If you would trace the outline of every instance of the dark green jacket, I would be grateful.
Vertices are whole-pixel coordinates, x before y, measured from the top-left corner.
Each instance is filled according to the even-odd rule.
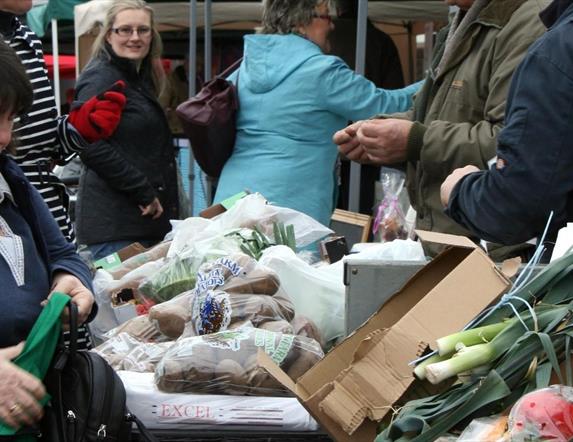
[[[470,232],[446,216],[440,201],[440,185],[453,169],[471,164],[483,169],[487,167],[487,162],[495,156],[497,136],[503,125],[506,100],[513,72],[525,55],[530,45],[546,31],[538,15],[550,1],[544,0],[491,0],[468,30],[447,64],[435,78],[430,72],[423,87],[416,97],[411,116],[416,123],[410,134],[408,142],[408,189],[411,202],[417,212],[416,228],[421,229],[471,236]],[[448,27],[438,35],[431,72],[437,67],[442,56]]]

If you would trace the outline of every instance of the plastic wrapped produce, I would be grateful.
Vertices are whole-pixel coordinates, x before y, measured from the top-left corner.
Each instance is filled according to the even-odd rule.
[[[315,324],[315,323],[308,318],[300,315],[296,315],[294,319],[290,322],[293,329],[293,334],[313,339],[319,343],[323,349],[325,344],[323,337]]]
[[[119,370],[123,369],[123,362],[126,355],[141,344],[141,342],[133,337],[126,333],[119,333],[94,349],[93,351],[102,356],[115,370]]]
[[[291,378],[296,379],[324,356],[322,350],[316,341],[306,338],[258,329],[244,328],[244,329],[228,331],[178,340],[167,352],[156,368],[155,377],[159,389],[166,392],[188,392],[212,394],[257,395],[265,396],[288,395],[289,393],[263,369],[257,364],[257,354],[260,349],[264,350]]]
[[[508,436],[506,440],[513,442],[540,441],[546,441],[567,442],[573,439],[573,388],[561,385],[553,385],[553,386],[528,393],[518,400],[511,410],[508,422]]]
[[[194,291],[190,291],[181,294],[171,300],[154,306],[150,309],[149,318],[165,336],[174,340],[180,337],[183,333],[187,324],[191,319],[191,313],[193,302],[195,296]]]
[[[231,294],[217,289],[195,297],[193,302],[192,323],[188,327],[192,326],[195,334],[200,335],[219,332],[233,327],[234,323],[250,321],[255,328],[263,322],[284,320],[289,321],[294,317],[294,309],[287,297],[280,297],[264,295],[244,294]],[[185,336],[190,336],[186,329]]]
[[[272,320],[274,321],[269,321],[259,324],[258,328],[274,332],[287,334],[291,334],[291,335],[295,334],[292,325],[288,321],[284,320]]]
[[[145,297],[157,303],[165,302],[186,291],[191,290],[195,287],[197,276],[197,271],[202,260],[192,257],[182,259],[178,257],[167,263],[157,272],[147,279],[143,281],[139,287],[139,292]]]
[[[137,372],[147,372],[154,373],[156,366],[168,350],[174,343],[170,341],[171,342],[155,343],[141,343],[135,347],[128,353],[125,356],[123,360],[123,369],[125,370]]]
[[[153,322],[150,321],[148,315],[142,315],[131,319],[111,330],[104,335],[105,339],[110,339],[121,333],[125,333],[138,340],[144,342],[163,342],[168,340],[167,336],[163,335]]]
[[[146,263],[158,260],[165,257],[171,245],[171,241],[166,241],[160,243],[149,249],[128,259],[120,264],[120,265],[109,271],[109,272],[116,280],[121,278],[128,273]]]

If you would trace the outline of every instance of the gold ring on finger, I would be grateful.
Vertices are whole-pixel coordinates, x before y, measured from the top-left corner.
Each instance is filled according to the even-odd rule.
[[[20,414],[22,410],[21,405],[18,403],[14,403],[9,409],[9,413],[13,415]]]

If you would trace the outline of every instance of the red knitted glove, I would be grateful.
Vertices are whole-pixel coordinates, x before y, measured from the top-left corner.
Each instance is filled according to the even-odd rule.
[[[87,142],[91,143],[101,139],[109,138],[113,134],[119,123],[126,100],[123,90],[125,86],[124,82],[120,80],[115,83],[106,91],[91,98],[79,107],[72,110],[69,115],[68,120]]]

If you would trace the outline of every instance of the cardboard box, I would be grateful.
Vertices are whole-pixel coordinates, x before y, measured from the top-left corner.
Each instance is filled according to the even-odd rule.
[[[112,254],[98,260],[93,263],[96,268],[101,268],[105,270],[110,270],[120,265],[124,261],[130,258],[147,250],[144,246],[137,242],[135,242],[127,246]]]
[[[447,249],[418,272],[366,322],[350,336],[337,346],[295,383],[263,352],[259,352],[259,362],[278,380],[293,392],[325,430],[337,441],[373,441],[376,435],[377,422],[383,419],[400,399],[411,392],[415,380],[409,363],[414,360],[440,337],[459,331],[481,311],[496,300],[511,285],[508,277],[501,272],[482,250],[467,238],[430,232],[417,232],[422,241],[450,245]]]

